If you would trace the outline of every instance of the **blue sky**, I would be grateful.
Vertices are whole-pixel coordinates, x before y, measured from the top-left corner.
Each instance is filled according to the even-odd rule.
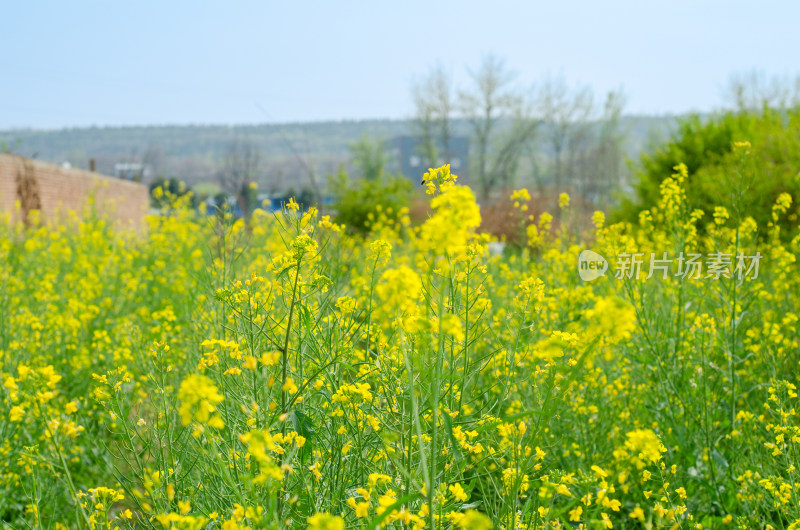
[[[468,83],[468,69],[475,69],[489,52],[503,58],[521,86],[528,87],[548,76],[562,75],[569,83],[590,85],[598,94],[621,87],[628,96],[628,113],[672,113],[719,108],[730,74],[758,70],[766,76],[796,76],[800,71],[797,52],[800,48],[800,2],[678,1],[472,2],[403,1],[386,2],[148,1],[3,1],[0,40],[0,130],[14,127],[59,128],[72,126],[205,123],[224,124],[411,117],[411,85],[439,62],[459,86]]]

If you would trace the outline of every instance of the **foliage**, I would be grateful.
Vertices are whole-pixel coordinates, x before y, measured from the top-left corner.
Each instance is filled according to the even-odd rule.
[[[330,178],[329,187],[335,195],[335,201],[332,207],[337,212],[336,221],[343,224],[349,228],[362,233],[369,231],[371,227],[380,217],[384,217],[393,222],[405,216],[413,191],[413,185],[410,180],[401,175],[386,175],[379,179],[350,179],[342,166],[341,166],[336,176]]]
[[[593,249],[613,262],[607,277],[584,283],[578,275],[578,254],[584,245],[569,227],[572,206],[566,194],[559,198],[563,228],[556,229],[545,214],[526,228],[526,250],[502,257],[488,253],[488,237],[475,231],[481,216],[473,194],[444,167],[427,174],[433,214],[419,228],[383,225],[357,238],[312,209],[303,213],[295,201],[274,216],[256,210],[248,228],[230,216],[199,216],[178,196],[139,233],[115,232],[105,220],[89,217],[49,226],[0,224],[0,455],[0,522],[11,528],[396,528],[509,529],[560,528],[800,528],[800,430],[798,393],[800,275],[795,274],[800,241],[783,242],[774,221],[765,241],[757,241],[754,219],[717,208],[707,231],[687,201],[687,170],[681,166],[662,181],[660,198],[637,223],[606,226],[603,214],[594,214]],[[665,253],[765,256],[757,275],[658,274],[649,279],[621,273],[624,254]],[[785,218],[792,197],[783,194],[769,210],[770,220]],[[513,201],[521,210],[529,193],[517,190]]]
[[[387,157],[380,141],[372,141],[366,135],[358,141],[353,143],[349,146],[352,163],[360,173],[360,177],[365,180],[372,181],[380,180],[385,176],[386,172]]]
[[[190,196],[192,202],[195,207],[197,202],[194,197],[190,188],[183,182],[174,177],[169,178],[163,177],[159,177],[150,184],[149,188],[152,206],[159,209],[170,205],[177,197]]]
[[[779,111],[766,107],[761,111],[730,112],[704,120],[696,115],[683,120],[670,141],[665,143],[650,154],[641,155],[641,167],[636,174],[638,199],[625,201],[615,217],[634,220],[639,212],[655,205],[659,197],[661,180],[679,162],[684,163],[688,169],[689,177],[686,183],[687,198],[691,206],[711,214],[715,206],[724,206],[731,210],[738,209],[742,215],[752,215],[760,227],[765,227],[770,221],[770,206],[782,192],[797,196],[800,188],[800,107],[785,111]],[[738,169],[741,155],[735,148],[735,142],[749,142],[749,153],[745,169],[746,179]],[[794,208],[783,224],[788,229],[795,219]]]

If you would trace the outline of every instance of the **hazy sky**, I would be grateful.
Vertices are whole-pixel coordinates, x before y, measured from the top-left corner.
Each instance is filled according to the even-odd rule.
[[[460,86],[487,53],[495,53],[517,74],[517,82],[526,87],[547,76],[563,75],[569,83],[589,84],[598,94],[621,86],[629,97],[628,113],[682,112],[720,107],[730,74],[758,70],[767,76],[800,74],[800,2],[688,1],[482,1],[301,2],[189,1],[52,1],[0,0],[0,129],[15,127],[56,128],[93,125],[286,122],[412,116],[410,86],[439,62]]]

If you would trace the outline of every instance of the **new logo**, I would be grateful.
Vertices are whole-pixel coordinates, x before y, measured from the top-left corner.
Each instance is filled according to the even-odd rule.
[[[608,269],[608,262],[603,256],[591,250],[584,250],[579,254],[578,267],[578,271],[580,276],[583,281],[588,282],[592,281],[604,275]]]

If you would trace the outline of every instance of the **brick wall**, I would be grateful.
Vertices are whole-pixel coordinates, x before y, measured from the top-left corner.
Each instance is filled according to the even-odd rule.
[[[118,225],[141,228],[149,206],[149,195],[147,187],[142,184],[123,180],[77,169],[65,169],[56,165],[12,155],[0,154],[0,210],[4,213],[10,213],[13,220],[26,222],[28,210],[39,210],[42,217],[48,221],[57,221],[69,211],[83,212],[90,197],[94,196],[96,210]]]

